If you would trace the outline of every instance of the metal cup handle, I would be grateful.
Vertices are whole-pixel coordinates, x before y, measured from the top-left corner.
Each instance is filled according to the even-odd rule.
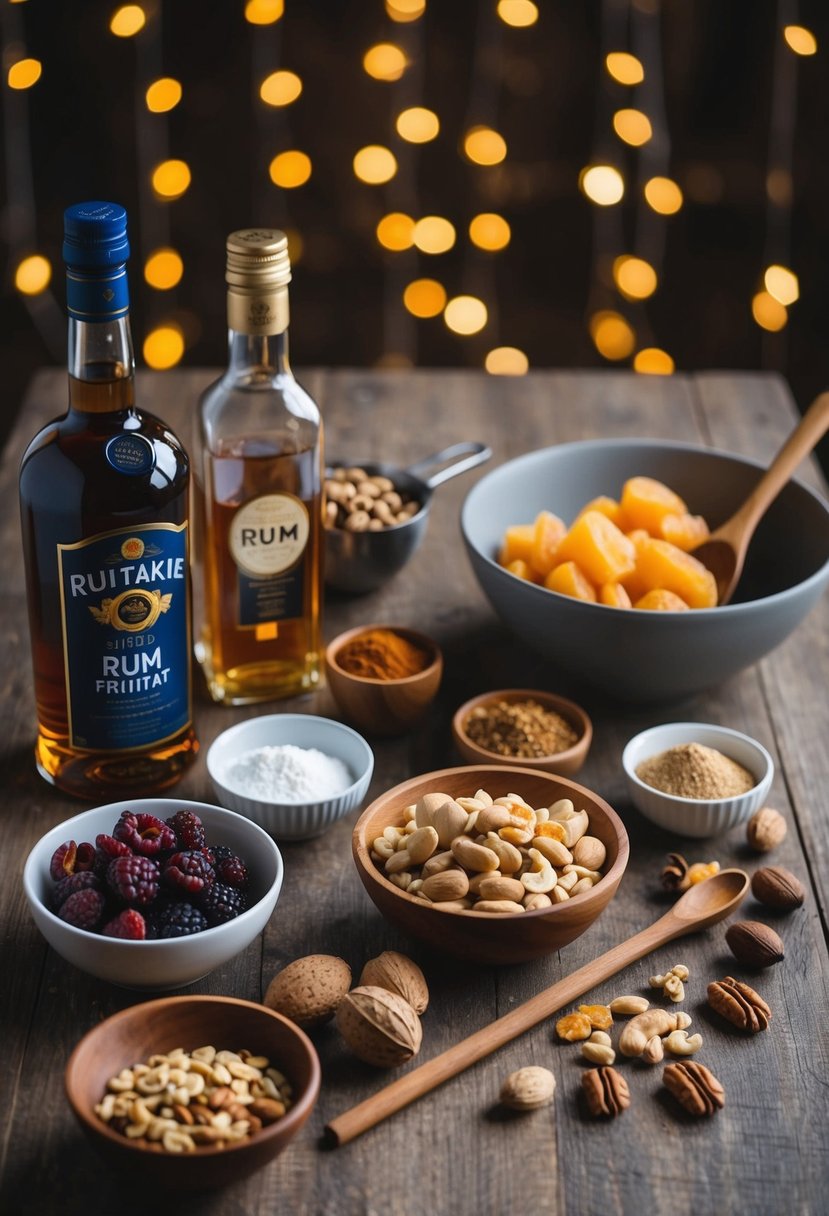
[[[429,456],[406,468],[406,473],[424,481],[429,489],[434,489],[448,480],[486,462],[492,455],[491,449],[485,444],[478,442],[461,442],[448,447],[433,455]],[[428,473],[432,467],[446,465],[429,478]]]

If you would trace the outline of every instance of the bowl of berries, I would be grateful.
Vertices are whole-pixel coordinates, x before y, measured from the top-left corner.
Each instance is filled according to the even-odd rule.
[[[142,799],[114,803],[84,812],[48,831],[31,850],[24,867],[23,886],[36,925],[54,950],[73,965],[99,978],[128,988],[160,991],[190,985],[246,948],[265,927],[276,905],[283,881],[283,862],[275,842],[256,824],[232,811],[210,805],[174,799]]]

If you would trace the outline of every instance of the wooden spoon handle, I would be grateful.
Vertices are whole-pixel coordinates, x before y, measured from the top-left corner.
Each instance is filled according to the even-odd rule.
[[[345,1144],[518,1036],[598,984],[665,943],[696,929],[699,924],[681,920],[670,911],[649,927],[613,948],[523,1004],[397,1080],[327,1124],[326,1131],[334,1137],[337,1145]]]

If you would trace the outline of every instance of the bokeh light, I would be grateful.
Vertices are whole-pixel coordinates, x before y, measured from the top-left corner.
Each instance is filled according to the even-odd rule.
[[[185,345],[181,330],[177,326],[170,324],[159,326],[148,333],[143,344],[143,352],[144,360],[149,367],[158,370],[168,369],[179,363],[184,353]]]
[[[624,180],[618,169],[609,165],[594,165],[583,170],[580,176],[579,185],[586,196],[593,202],[601,206],[608,206],[616,204],[623,198],[625,189]]]
[[[163,77],[153,82],[146,90],[146,104],[149,111],[156,113],[170,112],[180,102],[182,95],[182,87],[179,81],[170,77]]]
[[[799,297],[799,283],[797,275],[789,269],[779,264],[772,264],[766,270],[764,276],[764,283],[766,291],[782,305],[789,306],[797,301]]]
[[[489,166],[500,163],[505,159],[507,152],[506,142],[501,135],[490,127],[479,125],[469,129],[464,139],[464,151],[469,160],[477,164]]]
[[[392,179],[397,171],[397,161],[390,149],[380,145],[368,145],[357,152],[353,159],[353,169],[356,177],[363,182],[375,185],[384,183]]]
[[[262,101],[269,105],[276,107],[286,106],[296,100],[302,92],[302,80],[294,72],[286,70],[280,70],[272,73],[263,81],[260,87],[260,97]]]
[[[640,60],[635,56],[626,52],[611,52],[606,57],[605,63],[608,72],[613,79],[622,84],[632,86],[641,83],[644,79],[644,69]]]
[[[497,14],[504,23],[510,26],[518,28],[525,28],[533,25],[538,21],[539,11],[537,5],[530,0],[499,0],[497,7]]]
[[[675,181],[666,177],[656,176],[649,179],[644,188],[644,194],[647,202],[651,208],[659,214],[668,215],[674,214],[679,211],[683,204],[683,198],[682,191]]]
[[[408,64],[408,60],[401,48],[391,43],[379,43],[372,46],[365,54],[363,58],[363,67],[367,74],[375,79],[388,82],[395,81],[401,78]]]
[[[439,119],[433,111],[424,107],[411,107],[401,112],[398,116],[396,122],[396,129],[401,138],[409,142],[419,144],[431,141],[438,135],[440,128]]]
[[[171,159],[160,163],[152,172],[152,186],[158,196],[167,200],[174,200],[182,196],[188,188],[191,182],[191,173],[189,167],[185,161],[177,159]]]
[[[408,23],[417,20],[424,14],[426,7],[426,0],[385,0],[386,14],[394,21],[400,23]]]
[[[613,117],[613,126],[616,133],[625,143],[637,147],[647,143],[652,137],[653,132],[651,123],[647,115],[640,110],[631,108],[617,110]]]
[[[284,0],[247,0],[245,7],[245,19],[250,23],[256,25],[271,25],[280,19],[284,12]]]
[[[649,298],[655,291],[658,284],[657,275],[653,266],[645,260],[637,257],[626,255],[621,255],[614,260],[613,267],[613,273],[614,281],[619,291],[627,298],[639,300]]]
[[[674,359],[665,351],[656,347],[641,348],[636,354],[633,361],[633,370],[641,374],[660,375],[671,375],[675,369]]]
[[[7,82],[10,88],[18,90],[24,90],[34,85],[40,78],[42,74],[42,65],[40,61],[34,58],[24,58],[10,65],[7,76]]]
[[[112,15],[109,26],[111,33],[118,37],[127,38],[135,35],[146,25],[146,15],[141,5],[128,5],[118,8]]]
[[[518,376],[526,374],[530,363],[525,353],[518,348],[510,346],[503,346],[492,349],[487,353],[484,365],[487,372],[494,375]]]
[[[783,329],[787,323],[788,315],[786,308],[777,300],[766,291],[760,291],[753,296],[752,303],[752,314],[757,325],[770,332],[777,332]]]
[[[400,212],[394,212],[383,217],[377,224],[376,233],[378,241],[384,248],[394,251],[403,251],[412,247],[414,240],[414,234],[415,222],[412,217]]]
[[[468,336],[479,332],[485,327],[488,317],[487,308],[483,301],[474,296],[462,295],[453,298],[447,302],[444,312],[444,319],[448,328],[459,335]]]
[[[145,280],[152,287],[158,290],[169,290],[178,285],[183,275],[183,262],[181,257],[174,249],[166,247],[155,250],[147,259],[144,270]]]
[[[417,221],[414,228],[413,239],[415,246],[422,252],[428,254],[440,254],[446,252],[454,246],[456,239],[456,231],[451,222],[441,216],[426,216]]]
[[[406,308],[413,316],[420,318],[431,318],[441,314],[446,304],[447,294],[443,286],[436,279],[422,278],[409,283],[403,292],[403,301]]]
[[[589,330],[596,349],[606,359],[616,361],[626,359],[633,351],[636,340],[635,332],[632,327],[622,315],[612,310],[602,310],[592,316],[589,323]]]
[[[497,251],[507,247],[511,238],[511,228],[505,219],[496,213],[482,213],[475,216],[470,223],[469,228],[470,241],[478,247],[488,251]]]
[[[785,40],[792,51],[801,56],[810,56],[816,54],[818,47],[816,37],[808,28],[798,25],[791,24],[784,27],[783,34]]]
[[[269,166],[269,175],[274,184],[280,187],[289,189],[301,186],[309,180],[312,172],[312,163],[310,157],[304,152],[297,150],[288,150],[274,157]]]
[[[305,245],[304,239],[301,233],[297,229],[290,227],[284,227],[283,230],[287,239],[288,249],[288,253],[291,265],[295,265],[299,263],[303,257]]]
[[[16,289],[23,294],[31,296],[40,294],[47,288],[51,279],[52,271],[51,264],[47,258],[37,253],[23,258],[18,264],[15,271],[14,280]]]

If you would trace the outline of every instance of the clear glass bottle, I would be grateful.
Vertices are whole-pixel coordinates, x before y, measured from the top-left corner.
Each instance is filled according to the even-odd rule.
[[[70,207],[65,214],[64,258],[67,264],[67,304],[69,316],[69,404],[67,413],[42,429],[28,445],[20,469],[20,502],[38,725],[36,764],[44,778],[67,792],[88,798],[125,797],[162,790],[177,780],[198,749],[192,724],[190,596],[188,526],[189,461],[183,447],[162,421],[135,406],[133,355],[128,314],[126,212],[115,204],[95,202]]]
[[[199,413],[201,455],[196,472],[199,524],[197,563],[202,569],[202,623],[196,649],[213,699],[230,705],[290,696],[316,688],[322,679],[320,627],[322,520],[322,425],[318,407],[293,377],[288,358],[288,285],[291,277],[286,235],[276,230],[249,229],[231,233],[227,242],[229,361],[227,372],[202,395]]]

